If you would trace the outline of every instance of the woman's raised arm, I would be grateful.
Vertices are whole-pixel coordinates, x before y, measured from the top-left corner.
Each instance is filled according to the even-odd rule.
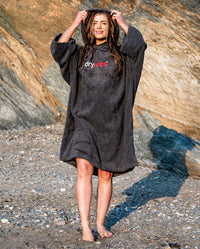
[[[87,16],[87,12],[85,11],[79,11],[76,16],[73,22],[70,26],[62,35],[59,39],[58,42],[60,43],[64,42],[68,42],[78,26],[79,26],[82,20],[84,23]]]
[[[116,20],[119,26],[124,30],[125,34],[129,33],[128,32],[128,26],[124,20],[123,17],[122,12],[115,10],[114,9],[111,13],[112,19],[114,21]]]

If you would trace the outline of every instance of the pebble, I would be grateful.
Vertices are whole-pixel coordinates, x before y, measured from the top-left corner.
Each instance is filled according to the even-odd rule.
[[[9,224],[9,220],[4,218],[0,220],[2,221],[1,222],[5,224]]]
[[[65,225],[65,221],[60,221],[56,222],[56,225],[61,226]]]
[[[34,188],[33,190],[32,188],[31,193],[37,194],[37,192]]]

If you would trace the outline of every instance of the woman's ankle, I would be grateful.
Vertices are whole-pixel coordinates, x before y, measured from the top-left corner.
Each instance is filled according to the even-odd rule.
[[[84,222],[81,224],[82,226],[83,240],[93,242],[94,240],[94,236],[93,236],[91,227],[89,222]]]
[[[89,227],[90,229],[90,222],[88,221],[81,221],[81,225],[83,229],[86,228],[88,228]]]

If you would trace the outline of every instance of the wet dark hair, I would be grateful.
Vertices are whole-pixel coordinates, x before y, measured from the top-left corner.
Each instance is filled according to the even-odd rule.
[[[110,50],[110,53],[116,65],[119,77],[121,75],[122,67],[122,58],[120,52],[120,46],[118,45],[119,33],[119,27],[116,21],[114,23],[111,16],[111,11],[102,9],[93,9],[91,10],[87,10],[87,19],[86,17],[85,23],[81,22],[81,28],[83,40],[85,44],[82,49],[79,61],[79,67],[83,67],[85,61],[88,55],[91,47],[93,51],[93,45],[97,43],[96,42],[92,29],[94,19],[95,15],[99,14],[103,14],[107,17],[109,25],[108,35],[107,40],[108,46]]]

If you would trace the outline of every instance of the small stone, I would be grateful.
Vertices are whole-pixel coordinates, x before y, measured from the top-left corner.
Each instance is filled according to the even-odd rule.
[[[176,211],[176,215],[179,216],[184,216],[184,214],[177,212]]]
[[[61,192],[65,192],[67,190],[65,188],[61,188],[60,190]]]
[[[33,190],[32,188],[31,193],[37,194],[37,192],[34,188]]]
[[[56,225],[61,226],[65,225],[65,221],[58,221],[56,224]]]
[[[5,224],[8,224],[9,222],[9,220],[4,218],[0,220],[2,221],[1,222]]]

